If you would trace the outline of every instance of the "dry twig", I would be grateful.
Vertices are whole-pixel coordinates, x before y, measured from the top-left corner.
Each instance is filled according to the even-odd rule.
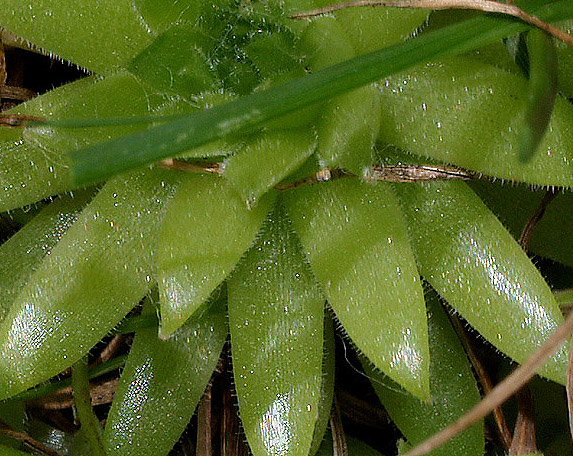
[[[571,334],[573,330],[573,313],[565,321],[541,347],[532,354],[529,359],[498,385],[478,404],[472,409],[456,421],[402,456],[422,456],[437,448],[470,426],[490,413],[500,404],[504,402],[519,390],[532,378],[535,373]]]
[[[396,0],[392,1],[376,0],[359,0],[339,4],[295,14],[289,16],[294,19],[299,19],[306,18],[352,7],[379,6],[401,8],[413,8],[438,10],[455,9],[467,9],[508,15],[517,18],[546,32],[573,47],[573,36],[541,20],[537,17],[529,14],[517,6],[509,3],[502,3],[492,0]]]

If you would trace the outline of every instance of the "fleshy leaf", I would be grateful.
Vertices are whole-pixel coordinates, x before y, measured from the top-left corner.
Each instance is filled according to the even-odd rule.
[[[379,129],[381,108],[379,91],[373,86],[366,86],[349,93],[330,100],[323,108],[323,113],[317,128],[319,141],[317,153],[322,164],[327,168],[343,168],[360,176],[373,162],[373,149]]]
[[[425,303],[414,258],[410,248],[407,230],[396,198],[389,184],[370,185],[347,178],[311,187],[302,188],[286,195],[286,206],[315,275],[322,287],[333,310],[354,343],[377,367],[417,397],[425,398],[429,396],[428,370],[429,360]]]
[[[409,72],[392,76],[380,85],[383,107],[379,141],[388,143],[418,155],[454,164],[458,166],[496,177],[541,185],[573,186],[573,151],[573,131],[570,127],[573,117],[573,107],[563,99],[557,99],[548,130],[540,146],[540,152],[525,164],[518,155],[519,134],[522,128],[527,81],[522,77],[472,59],[457,57],[443,62],[419,66]]]
[[[168,207],[161,230],[156,259],[156,273],[159,286],[161,309],[161,336],[166,337],[182,325],[210,295],[213,291],[230,273],[254,240],[272,205],[273,196],[265,197],[255,209],[249,211],[229,183],[217,177],[211,176],[186,176]]]
[[[162,217],[164,203],[172,191],[173,174],[161,171],[149,171],[115,179],[109,182],[86,208],[42,263],[16,298],[0,327],[0,399],[7,398],[55,375],[82,357],[145,295],[151,285],[151,255],[157,229]]]
[[[102,145],[91,146],[70,154],[75,182],[83,184],[98,182],[118,173],[146,165],[231,134],[253,133],[271,120],[344,93],[424,62],[459,54],[489,44],[507,36],[528,29],[528,25],[516,20],[489,15],[482,15],[417,37],[370,54],[357,57],[293,81],[242,97],[236,101],[198,114],[159,125],[147,131],[125,136]],[[531,12],[546,21],[567,19],[573,16],[573,4],[566,0],[540,5],[536,2],[527,2]],[[241,94],[255,86],[248,82],[240,85],[229,82]],[[70,120],[58,122],[59,126],[86,126],[86,122]],[[235,78],[238,70],[236,66],[227,69]]]
[[[0,247],[0,302],[0,321],[4,316],[12,302],[41,263],[42,260],[50,251],[76,219],[79,211],[89,201],[92,192],[80,192],[74,196],[63,196],[44,208],[33,220],[28,223]]]
[[[325,312],[324,335],[324,346],[322,368],[322,382],[320,398],[318,406],[318,417],[314,431],[313,440],[309,454],[311,456],[315,454],[320,447],[325,435],[329,422],[334,395],[335,373],[335,338],[333,320],[329,312]]]
[[[29,453],[23,452],[11,447],[3,445],[0,445],[0,454],[3,456],[28,456],[31,454]]]
[[[383,456],[383,455],[363,442],[359,440],[348,435],[346,435],[346,438],[348,450],[348,456]],[[316,456],[333,456],[333,447],[332,436],[328,433]]]
[[[266,131],[248,140],[244,148],[225,162],[224,177],[231,182],[238,191],[242,199],[249,207],[253,207],[261,196],[301,165],[313,152],[316,146],[316,138],[310,128],[280,131]]]
[[[539,29],[534,29],[528,32],[527,41],[527,46],[529,58],[529,77],[524,117],[525,123],[520,132],[520,158],[524,161],[528,161],[536,152],[542,140],[550,121],[557,94],[558,76],[558,65],[556,49],[551,36]]]
[[[229,305],[229,322],[232,346],[234,375],[241,419],[250,446],[255,456],[279,455],[290,456],[308,456],[318,416],[321,392],[323,347],[324,301],[302,253],[290,223],[280,207],[264,226],[261,236],[249,252],[228,283]]]
[[[147,48],[132,61],[128,67],[130,71],[161,92],[166,92],[189,98],[193,95],[215,87],[215,76],[209,69],[207,57],[201,47],[201,39],[206,39],[190,25],[184,26],[173,26],[161,35]],[[180,51],[185,48],[184,54]]]
[[[424,403],[409,395],[369,366],[368,363],[364,363],[365,371],[372,379],[372,384],[379,398],[393,421],[411,444],[415,445],[425,440],[467,412],[480,401],[478,388],[465,352],[435,294],[431,292],[427,297],[429,320],[428,318],[431,357],[430,366],[430,379],[431,403]],[[484,456],[484,433],[482,420],[449,441],[438,449],[427,454],[434,456],[451,456],[455,454],[466,456]]]
[[[108,417],[104,434],[106,454],[110,456],[166,456],[179,438],[190,420],[216,365],[228,332],[224,299],[220,299],[199,315],[193,317],[167,340],[158,339],[156,330],[151,328],[137,332]]]
[[[109,139],[143,128],[144,126],[125,125],[116,127],[85,129],[55,129],[47,127],[32,127],[17,131],[19,136],[14,136],[14,130],[0,129],[0,158],[2,165],[0,172],[0,185],[4,190],[0,196],[0,210],[7,210],[37,201],[42,198],[69,190],[73,188],[69,173],[68,153],[77,148]],[[65,86],[33,99],[26,104],[18,106],[7,112],[52,117],[73,117],[77,118],[125,116],[130,117],[149,114],[150,110],[165,102],[164,98],[153,92],[151,88],[133,76],[126,73],[119,73],[104,79],[97,77],[88,77]]]
[[[573,226],[569,223],[562,222],[570,219],[573,212],[573,193],[558,193],[547,207],[542,217],[531,234],[529,250],[537,255],[543,256],[573,267],[573,251],[571,247],[573,240]],[[504,186],[502,189],[500,184],[486,181],[471,182],[471,187],[496,215],[513,236],[518,239],[527,223],[541,203],[546,192],[544,189],[534,190],[524,186]]]
[[[83,0],[79,2],[72,0],[63,0],[56,2],[49,0],[33,0],[26,2],[18,0],[6,0],[0,12],[0,24],[9,31],[40,48],[50,55],[54,55],[101,74],[108,74],[132,58],[154,38],[132,1],[120,2],[113,0]]]
[[[404,212],[409,222],[410,233],[421,274],[481,335],[504,353],[518,362],[524,362],[532,352],[544,342],[564,319],[548,286],[521,248],[495,217],[465,183],[449,181],[422,185],[404,184],[396,185]],[[560,383],[564,383],[568,356],[564,345],[540,370],[541,374]]]

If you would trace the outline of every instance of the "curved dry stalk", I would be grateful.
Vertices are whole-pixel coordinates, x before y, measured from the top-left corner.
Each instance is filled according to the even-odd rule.
[[[500,404],[504,402],[519,390],[532,378],[535,373],[569,336],[573,331],[573,312],[543,345],[531,355],[527,361],[516,369],[513,373],[495,387],[480,403],[456,421],[417,446],[412,450],[402,456],[423,456],[437,448],[490,413]]]
[[[352,7],[377,6],[401,8],[411,8],[441,10],[452,9],[468,9],[494,13],[499,13],[515,17],[546,32],[573,47],[573,36],[553,26],[526,12],[514,4],[506,3],[502,3],[492,0],[392,0],[388,1],[380,0],[357,0],[308,11],[291,15],[290,17],[294,19],[299,19],[306,18]]]

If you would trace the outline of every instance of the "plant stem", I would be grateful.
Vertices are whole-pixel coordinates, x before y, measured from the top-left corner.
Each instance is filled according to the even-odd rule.
[[[72,366],[72,383],[73,393],[78,419],[82,429],[88,441],[93,456],[106,456],[105,450],[103,444],[103,431],[101,425],[92,408],[89,385],[88,368],[87,355]]]

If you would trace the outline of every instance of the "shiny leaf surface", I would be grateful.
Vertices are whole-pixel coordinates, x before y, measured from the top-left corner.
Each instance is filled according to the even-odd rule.
[[[156,259],[156,273],[159,286],[161,309],[161,336],[166,337],[182,325],[211,294],[216,287],[227,277],[254,240],[272,205],[273,195],[266,196],[256,208],[249,210],[230,185],[222,179],[214,176],[186,176],[168,207],[161,230]]]
[[[479,402],[480,396],[467,356],[460,342],[434,292],[430,292],[427,297],[429,318],[428,318],[431,360],[430,365],[430,381],[431,399],[429,403],[422,402],[406,393],[395,384],[375,371],[368,364],[364,362],[365,371],[372,379],[372,384],[381,402],[410,444],[415,445],[425,440],[464,414]],[[427,454],[434,456],[451,456],[455,454],[466,456],[483,456],[485,451],[483,421],[481,421],[457,436],[438,449]]]
[[[552,185],[573,186],[572,170],[573,154],[573,131],[569,127],[573,119],[573,107],[563,99],[557,99],[547,133],[540,145],[539,153],[526,163],[521,160],[518,153],[519,135],[523,128],[523,115],[527,81],[522,77],[472,59],[458,57],[438,63],[433,63],[417,67],[407,73],[397,74],[380,84],[383,106],[379,141],[389,143],[423,157],[428,157],[499,178],[520,181],[538,185]]]
[[[0,399],[9,397],[55,375],[79,359],[111,329],[144,295],[151,285],[151,254],[164,204],[172,191],[170,182],[172,175],[159,171],[148,171],[110,181],[86,208],[42,263],[16,298],[0,327]]]
[[[156,329],[145,329],[137,332],[108,417],[104,434],[106,452],[108,456],[166,456],[179,438],[190,420],[216,365],[228,332],[224,299],[220,299],[199,315],[193,317],[167,340],[158,339]]]
[[[414,258],[410,248],[407,231],[395,196],[389,184],[369,185],[348,178],[310,187],[302,188],[286,195],[286,207],[313,270],[339,320],[354,343],[375,365],[413,394],[422,398],[428,398],[428,347],[425,305]]]
[[[310,128],[279,131],[267,131],[247,140],[245,146],[235,155],[226,161],[223,175],[236,189],[247,206],[252,207],[256,205],[260,197],[301,165],[313,152],[316,146],[316,140],[315,136]]]
[[[495,217],[465,183],[449,181],[422,185],[396,184],[404,213],[409,221],[410,235],[413,244],[421,274],[436,290],[452,306],[493,345],[518,362],[522,362],[545,341],[563,320],[561,313],[547,284],[517,243]],[[539,372],[543,375],[560,383],[564,382],[567,363],[567,350],[563,346]]]
[[[3,165],[0,169],[0,190],[0,210],[7,210],[37,201],[42,198],[75,188],[70,179],[68,153],[73,150],[86,145],[107,140],[143,128],[141,125],[125,125],[108,128],[80,129],[71,129],[65,130],[46,127],[32,127],[16,130],[0,128],[0,159]],[[9,113],[14,113],[52,117],[74,117],[78,118],[95,117],[125,116],[130,117],[149,114],[152,109],[163,103],[165,99],[153,92],[151,88],[133,76],[126,73],[119,73],[104,79],[97,77],[88,77],[67,85],[31,100],[27,103],[13,108]]]
[[[284,212],[280,210],[273,211],[271,219],[266,222],[260,236],[228,283],[229,305],[229,322],[232,346],[234,375],[241,419],[251,449],[255,456],[308,456],[319,413],[322,378],[324,301],[300,249],[300,245]]]
[[[44,208],[40,213],[0,247],[0,302],[0,314],[3,318],[13,301],[45,257],[61,238],[67,230],[75,221],[80,210],[91,199],[91,192],[80,192],[75,196],[63,196]]]
[[[8,0],[3,3],[0,19],[2,27],[43,49],[44,52],[67,60],[101,74],[108,74],[121,65],[126,63],[153,39],[153,34],[146,26],[144,18],[135,6],[133,0],[122,2],[110,0],[87,0],[80,2],[69,0],[55,2],[48,0],[35,0],[24,2],[17,0]]]

